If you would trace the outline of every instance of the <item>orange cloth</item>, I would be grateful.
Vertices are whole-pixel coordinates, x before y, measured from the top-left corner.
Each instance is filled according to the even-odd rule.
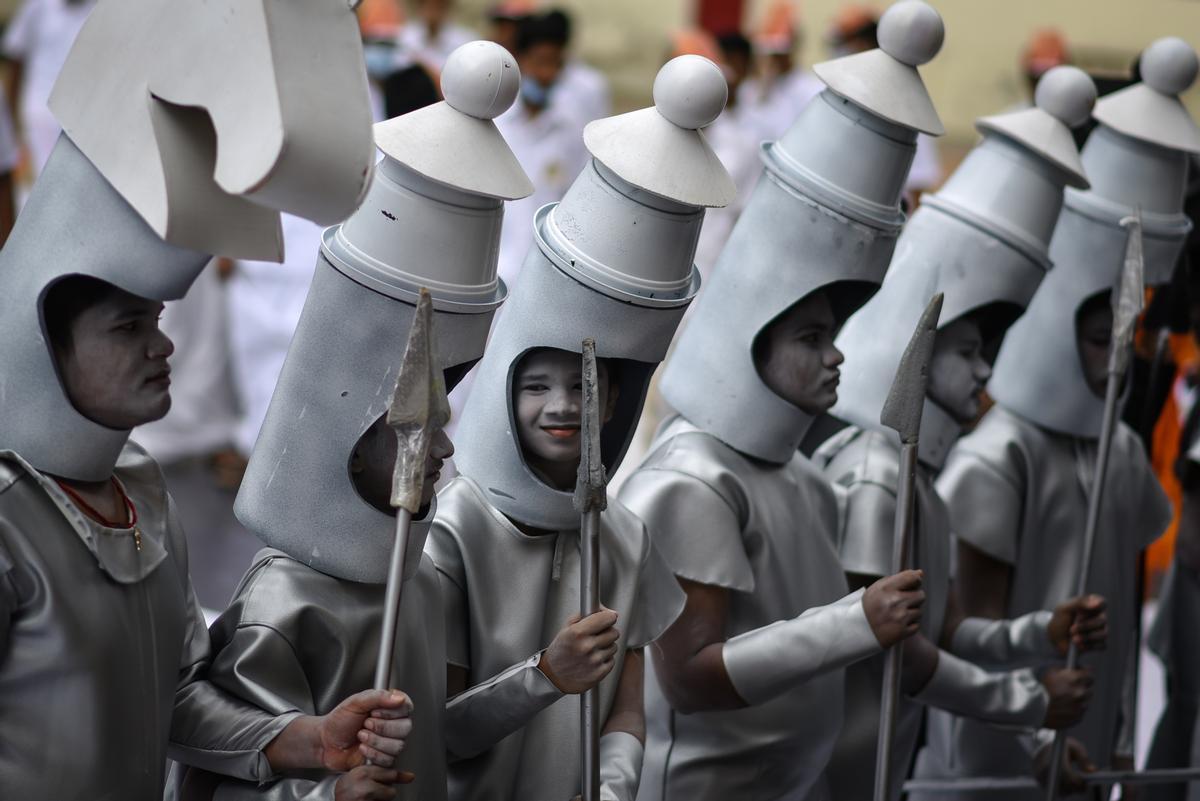
[[[671,36],[671,46],[670,59],[683,55],[699,55],[708,59],[719,65],[724,63],[720,50],[713,35],[704,30],[697,28],[676,30]]]
[[[405,14],[398,0],[363,0],[358,9],[360,30],[365,38],[395,38],[405,21]]]
[[[1053,67],[1069,63],[1070,58],[1066,40],[1060,31],[1054,29],[1042,29],[1034,32],[1029,41],[1023,54],[1022,63],[1027,72],[1039,76]]]

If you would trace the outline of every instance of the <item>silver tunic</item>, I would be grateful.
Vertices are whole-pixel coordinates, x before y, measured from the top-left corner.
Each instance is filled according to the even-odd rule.
[[[229,607],[212,626],[214,656],[208,677],[218,688],[275,714],[295,711],[316,715],[328,713],[347,696],[372,687],[384,608],[385,585],[358,583],[326,575],[270,547],[259,552],[241,583]],[[406,692],[413,702],[413,731],[396,765],[417,775],[414,783],[403,787],[402,798],[424,801],[445,801],[446,783],[442,724],[445,699],[445,642],[439,623],[443,614],[437,575],[430,559],[422,557],[418,571],[404,585],[390,685]],[[318,773],[305,778],[287,778],[265,786],[228,780],[219,787],[215,800],[260,799],[295,801],[302,799],[332,799],[337,775]]]
[[[1096,458],[1096,441],[1057,434],[1036,425],[997,405],[988,412],[975,430],[957,443],[936,486],[947,502],[954,534],[983,552],[1014,567],[1006,617],[1015,618],[1032,611],[1049,608],[1072,596],[1080,563],[1088,497]],[[1170,505],[1149,466],[1141,444],[1131,429],[1122,424],[1115,433],[1088,590],[1108,598],[1109,639],[1106,651],[1085,656],[1083,664],[1095,670],[1095,695],[1082,721],[1067,732],[1081,741],[1097,764],[1107,765],[1117,747],[1128,654],[1133,647],[1135,606],[1133,596],[1138,551],[1163,533],[1171,517]],[[915,775],[924,778],[981,775],[1030,775],[1030,757],[1015,735],[931,709],[927,745],[919,756]],[[1039,799],[1041,792],[971,795],[962,801]],[[956,796],[938,795],[942,801]]]
[[[1157,617],[1148,637],[1148,643],[1163,662],[1167,672],[1169,690],[1166,704],[1158,723],[1147,759],[1147,768],[1173,768],[1200,765],[1200,636],[1197,632],[1197,623],[1200,619],[1200,577],[1177,561],[1171,567],[1160,594]],[[1146,801],[1200,801],[1200,784],[1192,783],[1186,786],[1147,787],[1145,793]]]
[[[196,681],[209,659],[208,632],[188,578],[185,540],[156,463],[135,444],[127,444],[113,472],[137,510],[140,551],[132,530],[106,528],[82,514],[54,481],[31,468],[10,451],[0,452],[0,710],[0,786],[6,799],[93,799],[97,801],[155,801],[162,797],[167,756],[255,780],[269,779],[270,771],[262,750],[294,716],[275,717],[237,704],[206,683]],[[168,738],[178,743],[168,752]]]
[[[845,491],[838,497],[844,511],[837,531],[837,545],[845,572],[877,577],[892,574],[891,564],[900,455],[897,445],[887,434],[850,427],[840,432],[821,446],[813,458],[833,484]],[[884,658],[883,654],[854,664],[846,669],[846,707],[844,723],[825,774],[835,799],[869,798],[874,785],[873,761],[877,746]],[[920,626],[921,633],[934,645],[940,641],[950,583],[950,532],[946,506],[935,491],[929,469],[922,463],[917,469],[916,504],[912,567],[924,570],[923,588],[927,595]],[[896,799],[915,753],[924,710],[922,704],[902,694],[899,705],[892,760],[897,768],[889,797]]]
[[[808,609],[832,603],[847,594],[846,580],[833,543],[838,529],[838,509],[833,490],[816,466],[798,452],[786,464],[778,465],[748,457],[678,416],[663,424],[645,461],[623,486],[619,496],[645,523],[673,571],[681,578],[730,590],[726,639],[796,616]],[[831,754],[842,719],[843,673],[835,670],[793,688],[765,704],[736,710],[677,714],[669,705],[651,672],[646,691],[648,738],[639,801],[664,799],[764,801],[784,796],[802,798],[812,790]]]
[[[447,660],[468,670],[468,687],[476,686],[545,649],[570,616],[578,612],[580,600],[579,532],[561,531],[539,536],[526,535],[487,502],[480,488],[471,479],[460,475],[439,494],[439,506],[426,549],[441,576],[446,610]],[[539,713],[530,723],[476,756],[449,764],[449,798],[456,800],[566,801],[578,794],[580,786],[580,701],[578,696],[563,696]],[[600,588],[602,605],[617,612],[619,636],[616,666],[600,684],[601,719],[606,718],[614,700],[626,650],[641,648],[660,636],[682,611],[685,599],[676,581],[647,536],[643,523],[613,498],[601,516]]]

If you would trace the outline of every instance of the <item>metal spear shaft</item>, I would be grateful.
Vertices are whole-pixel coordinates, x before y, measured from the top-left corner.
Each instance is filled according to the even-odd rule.
[[[922,315],[899,364],[895,379],[881,413],[881,423],[899,432],[901,445],[901,460],[897,491],[897,509],[894,522],[892,572],[898,573],[906,568],[914,517],[916,469],[921,418],[927,386],[929,367],[944,295],[939,293],[933,297]],[[888,801],[894,767],[891,760],[901,683],[902,643],[898,643],[886,653],[882,692],[881,715],[875,767],[874,801]]]
[[[450,412],[443,375],[436,365],[432,317],[432,301],[428,291],[422,287],[404,355],[387,415],[387,423],[396,432],[397,448],[390,502],[397,510],[395,536],[389,565],[381,639],[374,679],[374,689],[389,689],[408,545],[413,516],[420,508],[426,461],[434,434],[448,423]]]
[[[1025,776],[993,776],[989,777],[969,777],[953,779],[916,779],[905,782],[904,793],[942,794],[996,791],[1028,792],[1039,787],[1033,778]],[[1085,784],[1097,786],[1121,784],[1134,785],[1178,784],[1200,782],[1200,768],[1170,768],[1138,771],[1124,770],[1095,771],[1080,776]]]
[[[600,611],[600,543],[600,514],[607,504],[605,472],[601,456],[599,390],[594,340],[589,338],[582,341],[582,383],[583,399],[581,423],[581,452],[574,504],[581,517],[581,589],[580,614],[584,617]],[[599,761],[600,715],[599,687],[592,687],[581,696],[582,744],[582,801],[600,801]]]
[[[1136,320],[1144,303],[1143,262],[1140,207],[1132,217],[1123,218],[1120,224],[1129,231],[1123,269],[1118,280],[1114,305],[1113,328],[1103,413],[1095,472],[1089,497],[1081,565],[1077,575],[1074,596],[1085,595],[1092,562],[1113,435],[1117,422],[1117,407],[1122,381],[1126,373]],[[1052,748],[1046,797],[1050,801],[1056,800],[1066,741],[1065,731],[1056,732]],[[1073,637],[1069,645],[1066,663],[1068,669],[1078,668],[1080,655]]]

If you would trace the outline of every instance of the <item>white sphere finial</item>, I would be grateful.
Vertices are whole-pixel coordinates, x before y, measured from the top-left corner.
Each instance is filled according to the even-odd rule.
[[[450,54],[442,71],[441,82],[442,93],[448,105],[465,114],[481,119],[494,119],[510,107],[518,95],[521,79],[516,61],[508,51],[498,44],[487,41],[473,41],[459,47]]]
[[[1176,37],[1165,37],[1155,41],[1142,53],[1140,66],[1143,82],[1164,95],[1175,96],[1185,91],[1195,81],[1200,65],[1195,50],[1183,39]]]
[[[944,23],[936,10],[921,0],[901,0],[887,9],[880,19],[878,27],[878,39],[880,48],[889,55],[903,63],[915,67],[929,62],[940,50],[944,41]]]
[[[1084,123],[1090,116],[1097,98],[1097,91],[1094,83],[1088,75],[1077,67],[1062,65],[1048,70],[1038,82],[1035,93],[1035,105],[1064,123],[1068,128],[1075,128]]]
[[[665,64],[657,74],[653,87],[653,97],[656,108],[663,117],[678,126],[688,129],[700,129],[710,124],[720,115],[728,99],[728,84],[720,68],[710,60],[698,55],[684,55],[675,58]]]

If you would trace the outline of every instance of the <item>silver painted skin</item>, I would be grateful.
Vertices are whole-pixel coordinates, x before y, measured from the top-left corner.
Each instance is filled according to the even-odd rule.
[[[211,628],[214,654],[207,678],[220,689],[275,715],[290,712],[318,715],[330,712],[342,699],[371,686],[385,608],[385,588],[380,584],[348,581],[316,571],[283,552],[269,548],[258,553],[228,607]],[[446,789],[442,712],[445,701],[445,641],[441,626],[429,624],[442,616],[437,574],[430,559],[418,557],[419,567],[406,583],[398,628],[405,635],[397,638],[389,686],[402,689],[412,700],[414,733],[399,756],[396,768],[413,772],[417,779],[403,788],[404,797],[424,801],[445,801]],[[331,798],[338,775],[316,771],[300,777],[281,779],[265,784],[227,780],[219,786],[214,801],[306,801]]]
[[[262,750],[295,716],[277,717],[239,704],[200,678],[210,657],[208,631],[188,578],[185,539],[156,463],[136,445],[129,444],[121,452],[113,471],[137,509],[141,549],[136,547],[132,530],[106,528],[80,513],[57,484],[10,451],[0,451],[0,708],[0,785],[6,798],[85,798],[154,801],[162,797],[167,756],[256,781],[270,779],[271,772]]]
[[[547,647],[579,605],[580,560],[578,525],[534,535],[526,534],[494,507],[473,479],[460,475],[439,494],[439,510],[426,548],[439,572],[445,601],[448,662],[468,670],[467,687],[492,683],[493,678],[509,671],[526,687],[482,693],[467,709],[454,709],[457,698],[447,704],[447,743],[469,753],[452,754],[449,769],[449,797],[455,801],[478,799],[570,799],[579,792],[581,778],[580,707],[577,697],[551,693],[533,658]],[[683,608],[684,596],[648,536],[642,523],[620,504],[612,500],[601,516],[601,602],[618,613],[619,638],[614,670],[599,684],[601,720],[606,719],[612,706],[627,650],[644,648],[671,624]],[[486,743],[478,735],[480,730],[509,735],[498,742]]]
[[[974,431],[959,441],[936,485],[946,501],[955,535],[990,556],[1013,566],[1013,582],[1006,617],[1014,618],[1053,606],[1073,595],[1083,536],[1087,497],[1096,456],[1096,441],[1053,432],[999,405],[992,408]],[[1081,723],[1067,732],[1082,741],[1098,765],[1108,764],[1121,738],[1120,709],[1135,617],[1132,594],[1138,551],[1162,533],[1171,517],[1169,504],[1150,468],[1138,437],[1123,424],[1116,431],[1089,589],[1108,598],[1109,642],[1105,651],[1083,659],[1095,672],[1095,696]],[[917,758],[916,778],[946,778],[977,775],[1031,775],[1031,757],[1017,736],[931,709],[928,720],[928,742]],[[1022,794],[963,794],[962,799],[1041,799],[1040,790]]]
[[[848,592],[834,546],[839,514],[833,490],[816,467],[797,451],[782,466],[745,455],[678,415],[664,422],[642,466],[624,483],[619,496],[645,523],[678,578],[729,589],[728,639],[797,617],[816,606],[826,609],[809,617],[811,627],[827,627],[817,641],[836,642],[847,608],[836,604]],[[669,706],[651,670],[646,678],[647,747],[639,800],[667,799],[763,801],[822,792],[817,786],[842,720],[843,671],[834,663],[827,672],[797,683],[765,703],[731,711],[704,711],[682,716]]]
[[[72,480],[107,481],[130,433],[104,427],[80,415],[63,393],[41,318],[41,298],[55,281],[72,274],[91,275],[145,298],[164,301],[182,297],[210,257],[164,243],[65,135],[61,135],[0,255],[0,331],[5,345],[0,351],[0,448],[18,452],[35,468]],[[46,420],[54,420],[54,436],[47,436]]]

